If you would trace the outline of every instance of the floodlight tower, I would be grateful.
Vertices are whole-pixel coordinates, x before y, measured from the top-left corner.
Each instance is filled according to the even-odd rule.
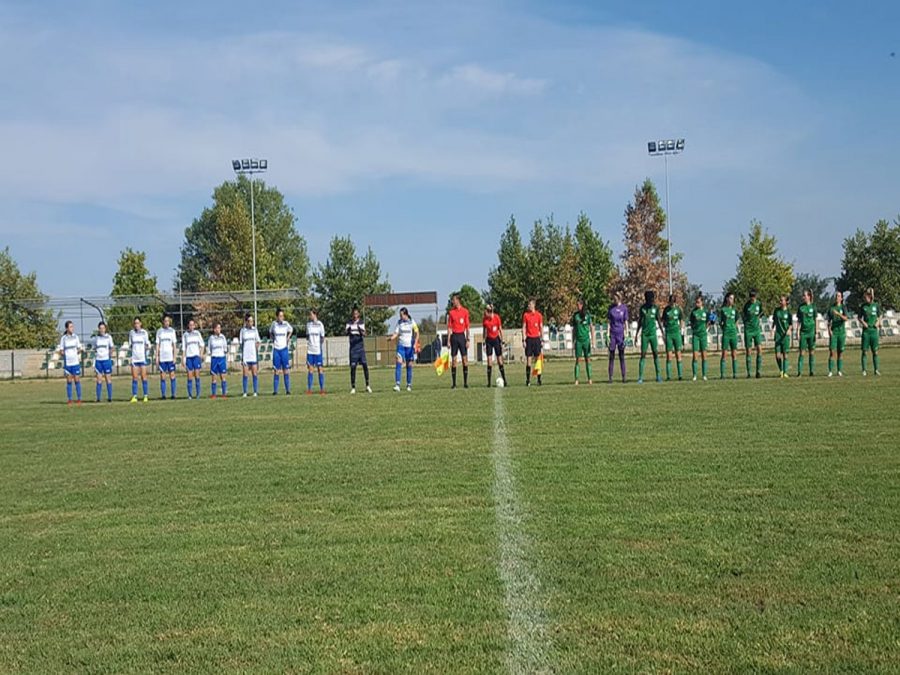
[[[668,164],[668,156],[680,154],[685,149],[685,139],[668,139],[652,141],[648,141],[648,153],[653,157],[663,156],[665,164],[666,222],[669,289],[669,294],[673,294],[672,255],[670,224],[669,191]]]
[[[250,179],[251,215],[252,241],[252,264],[254,319],[254,325],[258,326],[257,291],[256,250],[255,212],[254,201],[254,174],[267,172],[267,159],[236,159],[232,161],[232,167],[235,173],[239,175],[249,175]]]

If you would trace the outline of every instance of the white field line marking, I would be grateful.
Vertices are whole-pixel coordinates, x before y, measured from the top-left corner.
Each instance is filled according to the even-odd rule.
[[[508,615],[508,633],[511,648],[507,656],[507,668],[512,674],[552,672],[550,665],[551,642],[546,629],[544,612],[541,606],[541,584],[528,562],[528,552],[531,547],[529,539],[523,528],[524,510],[518,499],[511,464],[504,414],[503,394],[497,388],[494,397],[494,429],[492,456],[494,472],[493,491],[497,524],[499,555],[499,573],[505,588],[505,605]]]

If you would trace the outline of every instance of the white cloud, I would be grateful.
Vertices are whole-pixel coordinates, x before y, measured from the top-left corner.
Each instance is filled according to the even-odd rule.
[[[529,95],[541,93],[547,84],[545,80],[536,78],[524,78],[510,72],[501,72],[488,69],[477,64],[470,63],[452,68],[444,80],[452,84],[463,84],[479,90],[498,95],[505,94]]]

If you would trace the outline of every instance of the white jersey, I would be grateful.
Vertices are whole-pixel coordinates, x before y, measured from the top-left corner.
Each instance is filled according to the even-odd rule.
[[[132,352],[132,356],[131,360],[132,364],[146,363],[148,352],[150,345],[149,335],[145,329],[136,330],[132,329],[129,333],[129,345]]]
[[[273,348],[279,350],[288,348],[289,341],[293,331],[292,326],[287,322],[282,322],[280,323],[276,321],[271,324],[270,331],[270,335],[273,341]]]
[[[161,363],[171,363],[175,361],[175,354],[177,338],[177,334],[174,328],[168,328],[162,327],[157,330],[156,339],[157,354]]]
[[[417,324],[412,319],[406,320],[402,319],[398,321],[397,330],[399,345],[408,348],[413,346],[414,333],[418,332]]]
[[[182,346],[185,358],[200,357],[204,342],[202,335],[197,329],[190,331],[185,331],[182,336]]]
[[[228,339],[223,335],[211,334],[208,339],[208,349],[212,358],[217,358],[226,357],[228,345]]]
[[[325,337],[325,331],[324,324],[319,320],[307,322],[307,353],[311,355],[321,355],[322,351],[322,344]]]
[[[115,344],[112,338],[109,334],[104,335],[97,335],[95,338],[94,343],[96,355],[96,361],[107,361],[112,359],[112,355],[115,349]]]
[[[79,337],[74,334],[71,335],[67,333],[62,335],[57,350],[63,353],[64,357],[64,366],[71,367],[80,365],[80,353],[82,346]]]
[[[243,327],[240,332],[240,339],[242,359],[243,363],[255,363],[258,361],[257,346],[260,341],[259,331],[254,327],[252,328]]]

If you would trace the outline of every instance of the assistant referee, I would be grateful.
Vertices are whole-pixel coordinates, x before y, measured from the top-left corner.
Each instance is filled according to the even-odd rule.
[[[470,340],[470,319],[468,310],[462,306],[459,295],[454,293],[451,302],[452,306],[447,316],[447,325],[448,337],[451,354],[452,389],[457,388],[457,355],[460,354],[463,367],[463,387],[468,389],[468,348]]]

